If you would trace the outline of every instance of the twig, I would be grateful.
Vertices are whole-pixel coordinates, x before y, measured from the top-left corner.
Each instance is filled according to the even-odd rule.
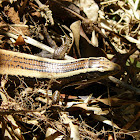
[[[37,110],[16,110],[2,111],[0,109],[0,116],[9,115],[13,114],[17,114],[22,113],[23,114],[31,112],[40,112]]]
[[[5,27],[10,27],[8,26],[13,27],[22,27],[29,28],[30,26],[31,29],[35,27],[32,25],[29,26],[24,24],[2,24],[4,25],[0,25],[0,29],[4,28]]]
[[[123,87],[129,90],[133,91],[138,94],[140,94],[140,90],[137,88],[127,84],[128,83],[124,83],[124,82],[119,80],[116,78],[112,76],[107,77],[113,82],[117,84],[119,84],[119,86]]]
[[[48,51],[49,53],[54,54],[54,51],[56,51],[52,48],[51,48],[48,46],[35,40],[36,39],[33,39],[27,36],[23,36],[25,42],[32,45],[44,50]],[[0,29],[0,34],[5,35],[12,38],[17,39],[18,37],[18,35],[15,35],[15,34],[4,31],[1,31]],[[66,55],[65,55],[64,59],[75,59],[73,57]]]

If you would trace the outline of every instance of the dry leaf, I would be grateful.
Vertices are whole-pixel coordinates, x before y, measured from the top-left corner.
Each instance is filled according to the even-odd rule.
[[[73,140],[79,140],[80,139],[79,136],[79,128],[76,124],[75,126],[71,121],[69,124],[70,125],[71,133],[70,138]]]
[[[63,136],[62,134],[61,136],[61,133],[54,129],[50,127],[48,127],[46,133],[45,140],[62,140]]]
[[[114,139],[112,135],[108,134],[108,140],[114,140]]]
[[[25,44],[24,37],[23,39],[22,35],[19,35],[15,43],[15,46],[20,45],[24,45]]]
[[[109,125],[118,129],[120,129],[116,124],[104,117],[100,115],[93,115],[92,113],[93,118],[102,122]]]
[[[75,22],[70,25],[70,29],[72,30],[75,42],[75,43],[77,50],[79,56],[81,56],[79,46],[80,35],[80,31],[81,21],[79,20]]]

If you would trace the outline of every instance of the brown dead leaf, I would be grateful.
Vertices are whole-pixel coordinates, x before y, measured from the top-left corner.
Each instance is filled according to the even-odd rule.
[[[25,44],[24,37],[23,39],[22,35],[19,35],[15,43],[15,46],[20,45],[24,45]]]
[[[79,46],[80,35],[80,31],[81,21],[79,20],[75,22],[70,25],[70,29],[72,30],[75,42],[76,47],[79,57],[81,57]]]
[[[120,129],[116,124],[109,120],[107,118],[100,115],[93,115],[92,113],[92,116],[93,118],[102,122],[111,126],[115,128]]]
[[[74,140],[79,140],[80,138],[79,133],[79,129],[78,125],[74,125],[71,121],[69,124],[70,125],[71,133],[70,138]]]
[[[57,130],[50,127],[48,127],[46,131],[45,140],[51,140],[58,139],[62,139],[63,137],[63,135],[58,131]]]
[[[114,140],[113,136],[110,134],[108,134],[108,140]]]
[[[140,103],[136,101],[124,100],[118,98],[114,98],[110,97],[112,98],[100,99],[98,99],[98,98],[95,100],[101,102],[107,105],[116,106],[118,106],[130,104],[134,104],[140,106]]]

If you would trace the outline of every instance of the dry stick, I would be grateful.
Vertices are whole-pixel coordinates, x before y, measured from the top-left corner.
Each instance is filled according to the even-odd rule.
[[[140,44],[140,41],[132,37],[119,34],[114,31],[101,26],[98,26],[101,28],[117,36],[118,37],[122,38],[126,43],[129,43],[133,45],[134,44]],[[138,47],[137,49],[139,50]]]
[[[112,76],[107,77],[113,82],[117,84],[119,84],[119,86],[121,86],[129,90],[133,91],[138,94],[140,94],[140,90],[137,88],[127,84],[122,81],[121,81],[116,78]]]
[[[10,115],[15,114],[22,113],[23,114],[31,112],[35,113],[33,112],[39,112],[43,110],[16,110],[12,111],[14,110],[4,111],[1,109],[0,112],[0,116]]]
[[[33,25],[28,25],[30,26],[23,24],[9,24],[11,25],[7,24],[2,24],[4,25],[0,25],[0,29],[3,29],[5,27],[10,27],[8,26],[13,27],[22,27],[29,28],[29,26],[32,30],[34,27]]]
[[[113,115],[112,107],[111,103],[111,99],[109,89],[108,84],[107,82],[107,87],[108,97],[108,101],[110,108],[109,107],[109,112]],[[114,140],[118,140],[116,138],[115,126],[114,128],[113,118],[111,118],[112,128],[113,130]]]
[[[23,36],[24,39],[26,43],[30,44],[39,48],[47,51],[52,54],[54,53],[54,49],[49,47],[49,46],[46,45],[37,41],[36,40],[31,38],[27,36]],[[17,39],[18,37],[18,36],[12,33],[11,33],[4,31],[0,31],[0,34],[2,34],[12,38]],[[73,57],[66,55],[65,55],[64,59],[75,59]]]
[[[43,24],[43,33],[45,38],[46,36],[47,41],[51,47],[52,48],[54,49],[58,47],[55,42],[50,36],[48,32],[47,27],[46,28]]]

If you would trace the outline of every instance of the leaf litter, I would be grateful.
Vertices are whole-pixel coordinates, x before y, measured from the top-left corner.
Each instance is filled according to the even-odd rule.
[[[0,91],[1,99],[0,113],[1,119],[0,118],[1,139],[33,139],[37,140],[44,139],[48,140],[59,139],[69,139],[78,140],[89,139],[102,140],[106,139],[111,140],[133,139],[140,140],[140,114],[139,109],[140,105],[139,101],[140,87],[140,57],[139,53],[140,47],[140,5],[139,0],[118,1],[114,0],[107,1],[79,0],[50,0],[46,1],[32,0],[19,1],[15,0],[0,0],[0,48],[37,55],[39,52],[43,57],[42,49],[46,51],[45,55],[49,58],[52,58],[57,46],[67,46],[69,50],[65,56],[60,56],[66,59],[70,59],[82,57],[97,57],[102,56],[108,58],[121,66],[121,72],[112,77],[92,83],[86,86],[80,87],[82,89],[64,88],[60,89],[52,83],[55,82],[61,84],[61,81],[36,79],[30,78],[2,75]],[[45,25],[45,30],[42,29]]]

